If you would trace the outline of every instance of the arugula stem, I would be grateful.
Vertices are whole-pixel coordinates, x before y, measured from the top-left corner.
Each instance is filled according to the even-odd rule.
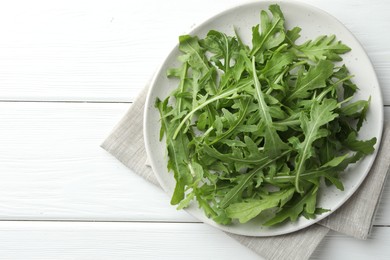
[[[301,65],[307,64],[309,62],[307,60],[304,60],[297,62],[293,64],[290,68],[290,70],[291,70]]]
[[[341,83],[354,77],[354,75],[348,75],[348,76],[344,78],[339,80],[332,85],[337,85]]]
[[[285,151],[285,152],[263,164],[259,165],[260,166],[254,169],[249,173],[245,174],[245,175],[236,186],[229,191],[221,202],[221,207],[225,209],[228,205],[237,195],[238,194],[245,189],[247,185],[250,181],[255,175],[257,173],[272,163],[281,158],[290,152],[291,151]]]
[[[268,111],[268,108],[265,102],[264,97],[262,92],[261,87],[259,80],[257,76],[255,65],[255,58],[253,55],[252,60],[253,79],[256,91],[258,103],[259,105],[259,110],[267,126],[268,127],[271,122],[272,124],[272,120],[271,116],[265,111]]]
[[[251,56],[257,55],[255,54],[261,49],[268,38],[274,30],[278,24],[281,20],[281,18],[279,17],[267,33],[263,38],[259,45],[255,48],[257,49],[252,49],[250,53]]]
[[[332,90],[339,84],[354,77],[353,75],[350,75],[346,77],[342,79],[341,79],[334,83],[330,86],[329,85],[328,89],[324,91],[317,97],[316,98],[317,101],[321,101],[325,96],[327,94]]]
[[[283,78],[284,74],[288,72],[290,69],[289,67],[286,67],[284,71],[281,73],[280,74],[274,81],[274,84],[278,84]]]
[[[319,134],[320,128],[322,126],[333,120],[337,115],[332,111],[337,108],[338,104],[336,100],[325,100],[320,104],[317,102],[313,102],[310,113],[310,119],[300,118],[306,122],[301,123],[305,125],[304,130],[305,137],[303,143],[301,143],[300,152],[297,158],[296,166],[295,171],[295,186],[298,193],[302,193],[303,191],[300,187],[299,182],[300,176],[303,172],[305,168],[305,164],[306,160],[312,156],[311,153],[312,145],[315,140],[325,135],[323,133]]]
[[[220,94],[213,97],[207,100],[203,103],[199,105],[192,110],[185,116],[176,129],[173,136],[171,137],[175,140],[180,130],[188,119],[197,111],[201,109],[209,104],[213,102],[227,97],[233,94],[239,90],[251,84],[251,81],[243,83],[244,84],[240,86],[238,86]]]
[[[303,170],[305,161],[304,158],[304,156],[300,156],[299,158],[298,156],[298,161],[295,176],[295,187],[297,192],[299,193],[303,193],[303,190],[301,189],[299,184],[300,176]],[[302,153],[304,155],[306,155],[308,153],[308,149],[310,149],[309,143],[310,144],[312,144],[308,141],[307,140],[305,136],[304,147]],[[312,136],[314,133],[315,128],[314,127],[311,129],[311,133],[310,131],[309,136]]]
[[[229,52],[230,54],[229,47],[229,41],[226,34],[222,34],[225,42],[225,58],[224,62],[225,72],[226,74],[227,72],[230,67],[230,59]]]
[[[215,127],[211,126],[207,129],[207,132],[206,130],[202,136],[202,139],[206,138],[207,135],[213,130],[215,129],[213,128]]]
[[[290,44],[293,48],[294,46],[294,50],[297,45],[290,39],[290,36],[289,38],[287,33],[286,32],[285,38]]]
[[[292,120],[278,121],[274,122],[274,125],[281,126],[285,126],[300,125],[301,123],[302,122],[298,119],[294,119],[296,120]]]
[[[286,182],[292,181],[296,178],[295,177],[294,175],[290,175],[286,176],[280,176],[268,177],[264,177],[264,181],[271,183],[274,181],[275,181],[279,182],[277,181]],[[311,171],[303,173],[300,176],[301,178],[313,176],[317,175],[320,171],[316,170],[312,171]]]
[[[187,74],[188,68],[188,64],[186,61],[183,65],[183,69],[181,74],[180,77],[180,86],[179,84],[180,93],[183,93],[184,89],[185,78]],[[178,115],[182,110],[182,98],[179,98],[177,101],[178,111]]]
[[[226,131],[221,135],[217,137],[210,143],[208,144],[210,145],[214,144],[222,139],[226,138],[228,136],[241,124],[244,119],[248,109],[250,103],[248,99],[247,101],[238,120],[236,121],[234,125],[233,125]]]

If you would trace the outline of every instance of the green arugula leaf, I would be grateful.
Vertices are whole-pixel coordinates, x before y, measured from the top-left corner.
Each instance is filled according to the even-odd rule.
[[[211,66],[210,63],[205,55],[205,50],[200,46],[199,41],[197,37],[193,37],[189,35],[184,35],[179,37],[179,41],[180,43],[179,48],[185,55],[182,56],[182,61],[186,61],[190,64],[192,68],[202,71],[203,71],[205,75],[210,69]]]
[[[304,196],[299,195],[295,195],[293,199],[279,212],[271,219],[264,223],[264,226],[270,226],[278,224],[288,219],[291,221],[296,221],[299,215],[303,212],[310,213],[308,214],[313,214],[316,210],[315,206],[317,197],[317,191],[319,187],[315,186],[309,190]]]
[[[261,89],[260,82],[256,73],[255,63],[255,59],[253,57],[252,62],[253,79],[256,91],[256,96],[259,106],[259,111],[261,115],[262,120],[265,126],[265,140],[264,149],[266,149],[272,157],[277,155],[282,150],[288,149],[288,145],[283,142],[280,138],[276,131],[275,127],[273,125],[272,118],[270,114],[270,110],[264,99],[264,95]]]
[[[192,182],[192,176],[189,170],[187,165],[188,159],[188,151],[187,147],[189,140],[186,135],[180,135],[178,139],[173,139],[168,136],[166,139],[168,155],[169,156],[168,165],[167,165],[169,170],[173,170],[176,182],[176,186],[171,200],[171,204],[175,205],[179,203],[184,197],[185,186]],[[167,117],[164,117],[164,108],[167,103],[157,101],[156,105],[160,112],[163,123],[161,124],[166,128],[162,131],[165,133],[170,133],[173,125],[172,122],[168,123]]]
[[[295,191],[294,188],[289,188],[291,189],[284,190],[267,195],[262,198],[258,200],[250,200],[243,202],[236,203],[230,204],[226,211],[228,217],[238,219],[241,223],[245,223],[259,215],[263,210],[274,208],[278,206],[282,206],[291,199]]]
[[[254,26],[252,30],[253,36],[252,44],[253,46],[250,55],[254,56],[260,52],[276,47],[283,42],[285,37],[284,20],[284,16],[280,9],[279,5],[270,5],[269,9],[274,17],[270,18],[266,11],[262,10],[260,15],[261,23],[262,24]],[[261,34],[260,30],[261,28]]]
[[[201,104],[200,104],[192,110],[185,116],[176,129],[172,137],[174,139],[176,138],[179,132],[185,123],[194,113],[203,108],[209,104],[224,98],[228,98],[230,96],[234,96],[237,92],[238,91],[249,85],[250,85],[250,81],[243,81],[241,82],[235,86],[233,87],[215,96],[214,96]]]
[[[338,106],[337,101],[333,100],[325,99],[321,104],[316,102],[313,103],[312,108],[310,112],[310,118],[303,114],[301,114],[301,125],[305,138],[303,142],[298,144],[296,148],[299,152],[296,162],[295,175],[295,185],[297,192],[302,193],[299,183],[301,173],[305,170],[305,164],[306,160],[313,156],[313,150],[312,145],[314,141],[320,138],[328,135],[328,130],[320,127],[324,125],[335,119],[338,115],[334,111]]]
[[[264,158],[262,163],[260,163],[258,167],[253,170],[249,173],[245,174],[239,181],[237,185],[232,188],[221,201],[220,204],[222,208],[225,208],[246,188],[252,179],[256,174],[261,172],[264,168],[268,166],[272,163],[276,161],[278,159],[284,156],[287,152],[284,152],[284,153],[275,158],[271,159],[267,157]]]
[[[366,155],[371,154],[375,149],[374,150],[374,146],[376,143],[376,138],[372,138],[368,140],[363,141],[361,140],[357,140],[357,136],[356,132],[351,132],[348,136],[346,140],[343,142],[350,150],[360,152]]]
[[[280,73],[284,70],[286,66],[291,65],[291,64],[294,59],[294,54],[291,52],[277,52],[269,59],[264,67],[261,71],[261,74],[266,78],[270,79],[272,82],[275,81],[276,77],[280,75]]]
[[[239,114],[236,120],[232,120],[229,129],[221,134],[221,135],[215,137],[209,144],[210,145],[219,142],[219,141],[228,137],[237,130],[237,128],[241,125],[245,118],[249,107],[250,101],[250,99],[244,99],[242,102],[242,109],[238,112]],[[243,131],[243,129],[239,130],[242,131]]]
[[[333,63],[327,60],[320,60],[316,66],[311,66],[307,73],[305,74],[301,71],[300,75],[299,73],[294,88],[290,94],[287,98],[287,102],[291,102],[293,100],[297,98],[306,98],[310,95],[309,91],[325,87],[326,85],[326,80],[333,74],[333,70],[334,66]]]
[[[300,33],[302,29],[299,27],[294,27],[293,29],[289,30],[286,31],[286,43],[287,43],[292,46],[296,46],[295,45],[296,40],[300,38]]]
[[[231,66],[232,59],[238,57],[239,48],[239,44],[236,38],[228,36],[225,34],[211,29],[208,33],[206,38],[201,42],[202,46],[206,48],[209,51],[215,55],[210,58],[216,64],[218,68],[222,70],[226,73],[228,72]],[[224,61],[224,64],[221,63],[221,60]]]
[[[350,51],[351,49],[347,46],[339,41],[336,41],[335,34],[330,36],[321,36],[314,40],[315,41],[310,40],[301,45],[297,46],[297,50],[307,57],[308,59],[316,61],[317,60],[323,60],[327,59],[333,61],[342,61],[340,55]]]

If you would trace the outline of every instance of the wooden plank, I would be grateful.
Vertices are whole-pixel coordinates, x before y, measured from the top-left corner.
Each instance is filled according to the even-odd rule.
[[[390,242],[390,227],[374,227],[371,236],[366,240],[360,240],[345,236],[335,232],[331,232],[325,237],[311,257],[312,260],[329,259],[335,260],[352,259],[360,260],[370,259],[383,260],[390,259],[390,251],[387,249]]]
[[[152,223],[101,223],[33,222],[0,222],[0,255],[2,259],[138,259],[236,259],[241,256],[245,259],[259,259],[256,255],[220,231],[202,224]]]
[[[146,0],[141,3],[134,1],[82,1],[73,0],[55,4],[51,1],[38,1],[33,4],[25,0],[24,4],[8,2],[6,8],[0,8],[0,21],[3,41],[0,42],[0,100],[43,100],[114,101],[131,101],[148,80],[172,47],[176,44],[178,36],[192,26],[194,21],[201,20],[233,3],[238,3],[238,0],[212,3],[204,0],[191,2],[196,8],[187,8],[188,3],[184,4],[178,1],[168,4],[162,1]],[[200,7],[207,2],[208,9]]]
[[[0,180],[0,219],[71,219],[110,220],[193,221],[186,213],[177,211],[169,205],[169,199],[160,189],[146,182],[126,168],[99,146],[115,124],[128,108],[129,104],[89,104],[49,103],[0,103]]]
[[[0,220],[59,220],[57,219],[116,221],[169,221],[190,222],[197,221],[182,211],[177,211],[169,203],[169,198],[158,188],[146,182],[126,168],[114,158],[98,146],[128,108],[129,104],[56,103],[0,102]],[[390,181],[388,181],[380,204],[375,223],[381,225],[390,225]],[[390,108],[386,108],[386,118],[390,120]]]
[[[42,1],[7,2],[0,9],[0,27],[2,34],[0,45],[0,100],[101,101],[132,101],[177,41],[177,37],[211,16],[225,9],[241,3],[241,0],[210,1],[206,0],[171,1],[145,0],[141,4],[136,1],[79,1],[75,0],[58,3]],[[376,69],[383,91],[385,103],[390,105],[390,90],[386,86],[390,86],[390,67],[388,56],[389,35],[384,25],[389,24],[390,2],[377,0],[368,5],[366,1],[306,0],[307,3],[317,6],[335,16],[351,30],[366,49]]]
[[[259,259],[255,254],[218,230],[202,224],[192,223],[120,223],[72,222],[20,222],[0,222],[0,254],[3,259],[141,259],[249,259]],[[334,232],[330,232],[321,243],[310,259],[314,260],[329,259],[340,260],[348,258],[359,260],[370,259],[390,259],[390,252],[387,248],[390,241],[390,227],[374,228],[372,235],[367,241],[359,240],[344,236]]]

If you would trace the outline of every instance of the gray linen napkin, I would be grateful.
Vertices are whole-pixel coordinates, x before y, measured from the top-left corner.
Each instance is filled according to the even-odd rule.
[[[378,152],[377,158],[370,173],[362,185],[352,198],[338,210],[321,222],[299,231],[289,234],[273,237],[249,237],[227,233],[227,234],[266,259],[297,259],[301,260],[308,259],[326,234],[332,229],[357,238],[366,239],[369,233],[384,183],[387,172],[390,162],[390,154],[384,151],[389,144],[390,140],[389,131],[390,127],[386,126],[382,139],[381,149]],[[146,86],[139,96],[122,119],[115,127],[112,132],[103,143],[101,147],[110,153],[130,169],[155,185],[159,185],[156,178],[153,173],[151,168],[146,165],[147,157],[144,145],[143,132],[143,122],[144,106],[147,90]]]

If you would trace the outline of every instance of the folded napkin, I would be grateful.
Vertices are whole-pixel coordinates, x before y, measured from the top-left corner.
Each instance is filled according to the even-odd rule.
[[[360,188],[347,203],[324,220],[307,228],[289,234],[271,237],[250,237],[227,233],[227,234],[266,259],[297,259],[301,260],[308,259],[320,242],[330,229],[361,239],[366,239],[370,231],[375,212],[384,184],[387,172],[390,162],[390,153],[385,151],[390,143],[389,128],[386,124],[383,135],[381,147],[378,153],[377,158],[369,174]],[[139,96],[122,119],[103,143],[102,147],[114,156],[126,166],[133,171],[155,185],[159,185],[157,180],[153,173],[151,168],[146,165],[147,157],[144,145],[143,132],[143,122],[144,106],[147,90],[146,86]]]

